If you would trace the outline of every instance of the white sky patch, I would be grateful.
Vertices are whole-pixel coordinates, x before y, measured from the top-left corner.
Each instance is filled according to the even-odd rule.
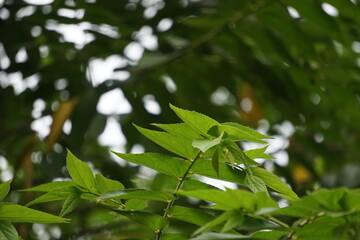
[[[295,8],[291,7],[287,7],[287,9],[291,17],[296,19],[299,18],[300,18],[300,14],[299,13]]]
[[[34,6],[27,6],[25,7],[24,7],[20,9],[16,12],[15,18],[18,22],[19,21],[23,18],[30,16],[34,14],[36,10],[36,7]]]
[[[0,19],[5,20],[9,18],[10,16],[10,12],[9,10],[5,8],[0,8]],[[0,7],[1,7],[1,3],[0,2]]]
[[[50,129],[52,122],[53,121],[51,116],[48,115],[37,119],[32,122],[31,125],[31,129],[36,132],[40,139],[43,140],[44,140],[46,136],[50,133]]]
[[[243,98],[240,103],[240,106],[244,112],[250,112],[253,106],[253,103],[251,99],[249,98]]]
[[[166,89],[171,93],[172,93],[176,92],[177,88],[177,87],[174,81],[171,77],[167,76],[162,76],[162,80],[164,81]]]
[[[142,46],[148,50],[152,51],[157,50],[158,46],[158,43],[157,36],[153,35],[153,31],[151,27],[149,26],[143,26],[135,35],[135,39],[137,39]]]
[[[126,46],[124,50],[124,53],[126,57],[135,62],[139,61],[141,58],[143,54],[144,50],[143,46],[140,43],[136,42],[132,42]]]
[[[105,93],[101,96],[97,106],[97,111],[102,114],[109,115],[123,114],[127,114],[131,112],[132,111],[132,107],[128,101],[125,97],[121,89],[115,89]]]
[[[160,21],[157,26],[156,29],[160,32],[164,32],[168,30],[172,27],[173,23],[173,20],[169,18],[165,18],[161,20]]]
[[[208,184],[216,187],[220,189],[225,190],[225,188],[236,189],[237,189],[237,185],[234,183],[229,182],[215,179],[210,178],[202,176],[199,176],[199,180],[204,182]]]
[[[143,100],[146,111],[152,114],[159,115],[161,112],[161,108],[158,102],[156,101],[154,96],[150,94],[149,95],[145,95],[143,98]]]
[[[280,124],[274,126],[275,128],[283,137],[288,138],[294,134],[295,133],[295,129],[292,123],[288,121],[285,121]]]
[[[130,73],[126,71],[114,71],[114,69],[118,68],[122,68],[126,66],[128,61],[124,58],[118,55],[112,55],[104,59],[95,59],[91,60],[89,69],[90,73],[90,78],[92,81],[93,86],[97,86],[105,81],[105,80],[112,79],[123,81],[129,78],[130,77]]]
[[[279,166],[283,166],[284,167],[288,165],[289,159],[288,153],[286,151],[282,150],[283,151],[279,151],[272,155],[276,158],[274,160]]]
[[[57,10],[57,14],[61,17],[64,17],[74,19],[82,19],[84,17],[85,11],[84,9],[79,9],[75,10],[71,9],[62,8]]]
[[[68,135],[71,133],[72,128],[72,124],[71,120],[67,119],[69,120],[66,120],[63,126],[63,132]]]
[[[339,14],[339,12],[337,8],[336,8],[332,5],[328,3],[322,3],[321,6],[324,11],[329,15],[335,17],[337,17]]]
[[[108,117],[104,131],[99,135],[98,140],[99,144],[110,147],[111,149],[115,151],[122,152],[124,151],[124,147],[126,143],[126,140],[121,128],[120,124],[118,122],[115,117]],[[117,163],[119,158],[115,157],[113,158]]]
[[[53,30],[61,34],[64,41],[74,43],[77,49],[81,49],[87,44],[94,40],[95,40],[95,38],[93,34],[85,32],[85,30],[93,29],[91,23],[87,22],[82,22],[78,24],[60,24],[53,20],[48,20],[46,24],[46,28],[50,30]]]
[[[354,41],[352,44],[352,48],[355,53],[360,53],[360,42],[358,41]]]
[[[220,87],[214,91],[211,95],[211,102],[215,105],[219,106],[223,106],[226,105],[229,99],[231,94],[230,93],[228,89],[224,87]]]
[[[29,4],[36,5],[45,5],[50,4],[54,2],[54,0],[25,0],[23,1]]]

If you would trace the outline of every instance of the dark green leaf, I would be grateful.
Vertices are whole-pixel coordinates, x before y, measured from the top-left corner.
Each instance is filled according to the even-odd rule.
[[[219,147],[217,147],[213,155],[212,160],[212,166],[218,177],[219,175],[219,161],[220,157],[219,156],[221,150],[222,152],[222,148]],[[218,149],[220,148],[220,150]]]

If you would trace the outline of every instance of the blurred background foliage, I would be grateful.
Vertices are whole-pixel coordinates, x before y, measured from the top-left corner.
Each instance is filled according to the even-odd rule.
[[[131,123],[146,127],[151,122],[164,123],[179,122],[167,104],[199,111],[221,121],[234,121],[251,126],[277,138],[278,147],[272,148],[277,161],[265,161],[263,166],[283,177],[299,195],[315,188],[344,186],[352,188],[360,187],[360,108],[360,3],[356,0],[261,0],[253,1],[224,0],[179,0],[173,1],[149,0],[104,1],[88,0],[0,0],[0,164],[2,181],[14,178],[12,189],[22,189],[68,176],[64,169],[66,148],[110,178],[119,180],[128,187],[139,186],[157,189],[173,184],[160,174],[151,182],[149,173],[138,167],[114,160],[108,148],[125,152],[149,151],[158,152],[162,150],[139,134]],[[85,239],[100,233],[104,240],[109,232],[121,239],[146,236],[146,232],[139,233],[138,226],[121,219],[114,221],[112,216],[92,205],[83,204],[72,214],[73,224],[64,226],[26,225],[18,227],[25,238],[55,239],[64,238]],[[23,204],[34,198],[31,194],[25,195],[13,191],[9,200]],[[60,205],[50,204],[36,208],[58,214]],[[118,229],[119,220],[123,227]]]

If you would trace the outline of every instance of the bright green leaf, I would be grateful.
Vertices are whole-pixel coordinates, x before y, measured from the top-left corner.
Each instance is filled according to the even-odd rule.
[[[67,168],[71,177],[77,185],[86,189],[93,193],[96,193],[97,191],[95,184],[95,180],[94,175],[92,171],[88,165],[77,158],[68,150],[68,153],[66,161]]]
[[[221,124],[223,125],[218,125],[214,126],[207,132],[213,136],[218,136],[223,132],[225,132],[224,139],[227,139],[233,141],[250,141],[260,143],[265,143],[267,142],[260,139],[262,138],[257,137],[259,133],[254,130],[247,128],[246,127],[247,131],[245,131],[242,129],[229,125],[225,125]],[[257,133],[258,134],[253,134],[253,133]]]
[[[172,134],[165,132],[156,131],[143,128],[140,127],[135,125],[135,126],[139,132],[141,132],[144,136],[148,138],[162,147],[178,155],[184,157],[188,159],[194,159],[198,152],[195,148],[194,149],[191,145],[191,141],[177,135]]]
[[[201,226],[212,220],[214,216],[199,209],[190,208],[179,206],[173,206],[173,207],[169,209],[168,214],[170,218],[174,218],[200,226]]]
[[[69,194],[65,200],[60,213],[60,217],[62,217],[66,215],[72,211],[73,211],[80,201],[81,199],[81,192],[79,191],[75,192],[73,192]]]
[[[236,143],[230,143],[227,147],[228,152],[226,155],[229,161],[232,165],[236,162],[236,163],[243,164],[247,167],[251,165],[260,165],[252,159],[247,156],[239,147]]]
[[[8,180],[10,181],[7,181],[3,183],[0,184],[0,200],[4,199],[5,197],[8,193],[10,189],[10,185],[12,180]]]
[[[209,139],[194,139],[192,143],[192,146],[200,150],[205,153],[206,151],[215,146],[219,144],[220,143],[223,136],[223,133],[221,133],[219,137],[216,138],[211,140]]]
[[[188,125],[185,123],[178,123],[176,124],[153,124],[153,125],[166,131],[175,135],[181,136],[182,137],[191,141],[193,141],[193,139],[200,138],[201,136],[200,134]]]
[[[245,178],[245,183],[250,189],[251,190],[255,193],[260,192],[264,192],[268,193],[267,190],[266,186],[263,180],[255,176],[248,174]]]
[[[132,211],[137,210],[141,210],[147,207],[147,202],[146,200],[136,199],[131,199],[127,201],[125,205],[125,210]]]
[[[164,154],[152,153],[130,154],[125,154],[113,152],[115,154],[119,157],[129,162],[145,166],[155,170],[174,177],[178,178],[183,176],[188,166],[187,162],[182,159],[174,157],[169,156]]]
[[[163,201],[167,201],[175,199],[174,195],[173,194],[157,191],[149,191],[141,189],[125,189],[127,190],[123,190],[113,191],[103,194],[98,198],[100,199],[115,198],[124,199],[135,199],[152,200]]]
[[[284,183],[279,177],[272,173],[268,171],[261,168],[255,167],[250,169],[253,173],[253,175],[263,180],[267,186],[276,192],[280,195],[290,200],[298,200],[299,198],[289,187],[289,186]]]
[[[174,106],[170,104],[171,109],[175,112],[177,116],[192,128],[198,132],[204,135],[208,135],[208,130],[212,127],[216,125],[219,125],[219,123],[213,119],[207,116],[197,112],[193,111],[185,110]]]
[[[212,157],[212,166],[218,177],[219,175],[219,163],[220,159],[219,155],[222,154],[219,152],[223,150],[220,147],[217,147]],[[218,149],[220,148],[220,150]]]
[[[228,239],[232,240],[236,239],[240,239],[257,240],[252,238],[251,238],[241,235],[232,234],[220,233],[205,233],[190,239],[191,240],[221,240]]]
[[[265,153],[266,150],[268,146],[265,147],[256,149],[253,149],[245,151],[244,152],[249,158],[254,159],[258,158],[269,159],[275,159],[274,157]]]
[[[154,231],[158,231],[163,229],[168,226],[168,220],[158,215],[151,213],[147,212],[133,211],[126,211],[112,210],[117,213],[127,217],[132,220],[138,223],[148,227]]]
[[[207,230],[211,229],[216,226],[217,226],[222,223],[225,222],[231,218],[235,215],[237,215],[242,216],[241,212],[240,212],[236,210],[229,210],[231,211],[226,211],[221,214],[215,218],[205,224],[198,229],[193,233],[193,235],[197,235]]]
[[[272,240],[277,240],[279,239],[286,234],[287,234],[287,232],[281,231],[258,231],[251,235],[252,238],[261,239],[267,240],[265,239]]]
[[[112,191],[121,190],[125,189],[124,188],[124,187],[120,182],[115,180],[109,179],[105,177],[101,174],[96,174],[95,176],[97,189],[100,193],[101,194]]]
[[[55,201],[64,200],[72,193],[77,193],[78,191],[79,190],[75,187],[71,186],[67,187],[60,187],[53,189],[53,190],[46,193],[30,202],[25,205],[27,206],[31,206],[31,205],[40,203],[47,202]]]
[[[20,190],[22,191],[26,191],[43,192],[47,192],[52,191],[57,188],[72,186],[75,186],[75,183],[72,181],[56,181],[54,182],[42,184],[41,185],[26,189]]]
[[[11,223],[4,221],[0,221],[0,239],[7,240],[19,240],[19,236],[15,228]]]
[[[241,131],[248,134],[249,135],[251,135],[259,139],[273,139],[275,138],[262,134],[261,133],[246,126],[244,126],[240,124],[232,122],[227,122],[222,124],[223,125],[230,126],[236,128]]]
[[[198,159],[194,164],[190,172],[196,174],[212,178],[231,182],[236,183],[242,185],[244,185],[245,173],[242,171],[236,168],[232,168],[232,167],[224,163],[219,162],[219,176],[213,168],[211,160],[203,159]]]
[[[70,221],[67,219],[63,218],[46,213],[36,210],[32,209],[22,206],[14,204],[8,203],[3,203],[1,204],[0,205],[0,221],[17,222],[43,223],[67,223]]]

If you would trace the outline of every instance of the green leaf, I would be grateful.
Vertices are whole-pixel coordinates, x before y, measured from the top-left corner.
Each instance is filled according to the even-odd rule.
[[[212,127],[212,128],[207,132],[213,136],[219,136],[222,132],[226,133],[223,139],[227,139],[233,141],[250,141],[260,143],[265,143],[267,142],[260,139],[263,138],[267,137],[267,136],[259,138],[258,136],[258,132],[249,128],[243,128],[247,130],[246,132],[242,129],[229,125],[225,125],[221,124],[223,125],[217,125]]]
[[[262,134],[259,132],[255,130],[237,123],[231,122],[227,122],[222,124],[222,125],[229,126],[236,128],[242,132],[244,133],[242,134],[247,134],[259,139],[274,139],[274,137],[272,137]]]
[[[40,223],[68,223],[70,219],[67,219],[56,216],[36,210],[32,209],[22,206],[14,204],[8,203],[1,203],[0,206],[0,221],[17,222]]]
[[[73,211],[80,201],[81,199],[81,192],[79,191],[75,192],[70,193],[65,200],[60,213],[60,217],[62,217],[66,215],[72,211]]]
[[[286,234],[287,234],[287,232],[281,231],[258,231],[251,235],[252,238],[262,239],[267,240],[265,239],[273,240],[277,240],[279,239]]]
[[[161,239],[166,240],[188,240],[188,237],[186,235],[173,233],[168,233],[170,234],[164,234],[163,238]]]
[[[201,226],[212,220],[214,216],[210,214],[198,209],[190,208],[179,206],[174,206],[169,209],[167,213],[171,219],[172,218],[179,219],[179,220],[191,223],[196,225]]]
[[[205,153],[206,151],[215,146],[219,144],[220,143],[223,136],[223,133],[221,133],[219,137],[216,138],[211,140],[209,139],[194,139],[192,143],[192,146],[200,150]]]
[[[28,206],[32,206],[30,205],[46,202],[54,201],[65,200],[71,193],[75,193],[79,191],[78,190],[76,187],[71,186],[67,186],[65,187],[60,187],[53,189],[53,190],[46,193],[30,202],[25,205]]]
[[[10,181],[7,181],[3,183],[0,184],[0,200],[3,200],[8,193],[10,189],[10,185],[12,180],[8,180]]]
[[[212,127],[219,124],[217,121],[207,116],[197,112],[185,110],[174,106],[170,104],[171,109],[177,114],[177,116],[187,124],[193,129],[202,134],[207,136],[208,134],[208,130]]]
[[[261,192],[255,194],[247,191],[242,190],[226,189],[226,191],[210,189],[200,189],[202,190],[190,191],[180,191],[179,194],[186,196],[193,197],[208,201],[217,204],[211,208],[213,208],[227,211],[228,210],[244,209],[249,212],[254,212],[259,210],[263,208],[277,208],[276,202]]]
[[[92,171],[88,165],[77,158],[68,150],[68,153],[66,161],[67,168],[69,173],[71,177],[77,185],[88,190],[93,193],[97,192],[94,175]]]
[[[42,184],[41,185],[26,189],[19,190],[22,191],[26,191],[43,192],[47,192],[52,191],[57,188],[72,186],[75,186],[75,183],[72,181],[56,181],[54,182]]]
[[[274,157],[265,153],[266,150],[268,146],[264,146],[266,147],[255,149],[253,149],[245,151],[244,152],[249,158],[254,159],[258,158],[269,159],[275,159]]]
[[[221,231],[222,232],[227,232],[233,228],[237,226],[242,224],[244,222],[245,218],[242,212],[240,211],[230,211],[232,212],[226,221]]]
[[[232,218],[237,215],[242,216],[241,212],[236,210],[232,210],[224,212],[215,218],[213,220],[208,222],[201,227],[193,233],[193,235],[197,235],[207,230],[211,229],[216,226],[224,222],[225,222],[231,218]],[[240,222],[239,223],[240,225]]]
[[[125,205],[125,210],[132,211],[137,210],[141,210],[147,207],[147,201],[139,199],[131,199],[127,201]]]
[[[228,150],[228,153],[224,156],[227,156],[227,158],[232,165],[236,162],[236,163],[243,164],[247,167],[251,165],[258,165],[260,164],[254,161],[254,160],[250,158],[241,150],[237,144],[232,142],[233,143],[229,143],[226,149]]]
[[[19,236],[15,228],[11,223],[3,221],[0,221],[0,239],[9,240],[19,240]]]
[[[258,177],[254,176],[250,174],[247,174],[245,178],[245,183],[250,189],[252,191],[255,193],[260,192],[266,192],[268,195],[268,192],[265,184],[263,180]]]
[[[191,240],[218,240],[231,239],[229,240],[238,239],[246,239],[257,240],[252,238],[251,238],[241,235],[234,234],[218,233],[205,233],[190,239]]]
[[[219,154],[220,156],[220,151],[223,151],[222,150],[221,146],[217,147],[213,155],[212,160],[212,166],[217,175],[218,177],[219,175],[219,163],[220,159]],[[220,150],[218,149],[220,148]]]
[[[167,201],[175,199],[174,195],[173,194],[157,191],[149,191],[141,189],[125,189],[127,190],[123,190],[113,191],[103,194],[98,198],[101,199],[115,198],[124,199],[137,199],[150,200],[163,201]]]
[[[198,152],[195,148],[194,149],[191,145],[191,141],[177,135],[170,134],[170,133],[151,130],[143,128],[140,127],[135,125],[135,126],[139,132],[141,132],[144,136],[148,138],[162,147],[180,156],[184,157],[188,159],[194,159]]]
[[[236,168],[232,168],[232,167],[224,163],[219,162],[219,176],[213,168],[211,160],[201,158],[196,161],[191,169],[191,173],[200,175],[212,178],[231,182],[236,183],[242,185],[244,185],[245,173],[242,171]]]
[[[182,137],[191,141],[193,141],[193,139],[200,138],[201,136],[199,133],[190,127],[185,123],[178,123],[176,124],[153,124],[153,125],[166,131],[175,135],[181,136]]]
[[[219,190],[205,189],[194,191],[180,191],[179,194],[181,195],[198,198],[204,200],[209,201],[217,204],[214,208],[222,210],[245,209],[249,211],[255,211],[256,197],[254,194],[243,190],[238,190],[226,189],[226,191]]]
[[[121,190],[125,189],[124,188],[124,187],[120,182],[115,180],[109,179],[98,173],[98,174],[95,175],[96,183],[97,188],[100,193],[101,194],[112,191]]]
[[[158,231],[163,229],[168,226],[168,220],[158,215],[152,213],[136,211],[126,211],[112,210],[117,213],[127,217],[132,220],[149,228],[155,231]]]
[[[148,167],[162,173],[178,178],[183,176],[187,168],[188,163],[182,159],[174,157],[169,156],[164,154],[152,153],[130,154],[125,154],[113,152],[115,154],[119,157],[129,162],[130,162]]]
[[[290,200],[299,200],[299,197],[277,176],[274,174],[261,168],[255,167],[250,169],[253,173],[253,175],[263,180],[267,186],[276,192],[280,195]]]

